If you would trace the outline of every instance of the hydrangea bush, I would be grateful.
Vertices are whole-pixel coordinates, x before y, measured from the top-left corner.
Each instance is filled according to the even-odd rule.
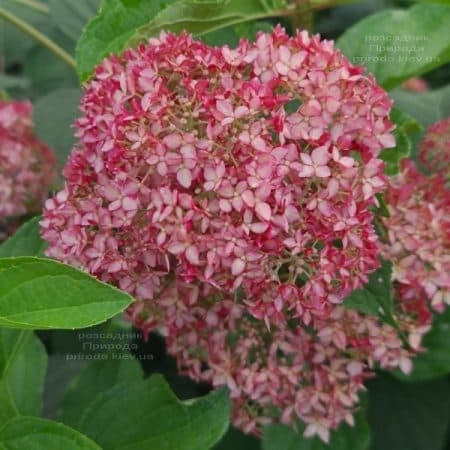
[[[66,360],[91,360],[68,385],[55,417],[65,425],[42,419],[17,417],[40,415],[40,402],[30,405],[12,391],[6,399],[18,407],[0,410],[7,419],[4,441],[46,429],[50,437],[35,445],[56,450],[56,433],[83,449],[155,448],[168,449],[308,448],[346,450],[392,449],[444,450],[445,423],[432,433],[439,441],[426,448],[404,428],[397,433],[405,441],[385,444],[379,430],[388,411],[381,414],[372,443],[365,417],[369,390],[369,420],[373,422],[373,385],[382,371],[406,381],[430,380],[450,374],[448,319],[450,300],[450,264],[449,117],[430,126],[417,145],[419,122],[401,109],[403,104],[432,95],[433,79],[418,77],[441,63],[439,48],[431,65],[408,65],[393,76],[387,60],[372,64],[369,45],[364,66],[357,45],[404,15],[397,32],[406,39],[413,24],[420,31],[423,6],[367,18],[349,29],[337,42],[301,28],[308,27],[316,8],[277,0],[238,2],[172,0],[160,7],[143,1],[105,0],[78,40],[76,60],[55,42],[48,47],[68,65],[76,65],[83,90],[78,112],[53,117],[75,133],[75,143],[46,125],[53,112],[47,106],[79,95],[65,88],[36,101],[37,130],[59,147],[58,156],[64,163],[61,182],[40,213],[0,247],[0,296],[1,345],[29,339],[23,358],[43,353],[39,340],[29,331],[20,336],[7,328],[50,329],[94,328],[78,335],[78,346],[63,350]],[[55,156],[33,135],[30,102],[0,103],[0,217],[20,223],[22,216],[37,214],[55,178]],[[428,5],[429,29],[439,30],[450,8]],[[75,25],[60,15],[65,6],[49,8],[65,36],[79,35]],[[0,7],[0,15],[48,46],[36,30],[28,30],[15,15]],[[45,363],[41,356],[33,381],[35,398],[41,397]],[[49,349],[64,348],[64,336],[52,333],[39,335]],[[155,362],[152,352],[160,335],[169,356]],[[182,402],[157,375],[143,380],[141,365],[147,373],[164,372]],[[444,411],[447,404],[439,395],[432,404]],[[123,319],[99,324],[122,312]],[[144,341],[138,345],[128,341],[130,336]],[[234,428],[220,442],[230,422]],[[45,12],[47,7],[38,3],[31,6]],[[177,376],[168,368],[175,360]],[[273,23],[253,20],[274,17]],[[404,87],[389,95],[396,84]]]

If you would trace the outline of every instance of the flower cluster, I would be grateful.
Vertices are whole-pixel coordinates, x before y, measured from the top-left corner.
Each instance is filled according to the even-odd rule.
[[[7,101],[0,101],[0,240],[6,237],[13,228],[19,224],[21,216],[39,211],[48,195],[48,188],[55,178],[56,174],[55,165],[55,156],[47,146],[36,138],[33,132],[32,113],[32,106],[29,102]]]
[[[429,127],[419,146],[420,148],[419,158],[425,169],[431,173],[439,172],[446,178],[447,187],[450,187],[449,183],[450,179],[450,117],[449,117],[436,123]]]
[[[365,284],[368,274],[378,267],[378,244],[371,209],[386,183],[379,151],[394,144],[389,114],[392,102],[371,76],[364,76],[362,68],[353,66],[330,42],[300,31],[291,38],[278,26],[271,34],[259,33],[254,44],[242,39],[237,48],[212,48],[185,35],[162,34],[136,49],[127,49],[122,55],[109,57],[98,67],[82,101],[83,116],[77,122],[79,143],[64,170],[67,186],[46,204],[41,234],[49,243],[48,255],[84,268],[105,282],[113,283],[137,298],[127,314],[145,332],[157,329],[165,334],[170,352],[178,357],[179,366],[196,379],[229,386],[235,401],[234,423],[249,431],[273,417],[274,407],[281,413],[280,420],[292,423],[297,415],[308,423],[306,435],[318,434],[324,439],[343,419],[350,423],[367,368],[376,362],[385,367],[409,368],[409,356],[393,328],[338,306],[352,290]]]
[[[405,308],[415,310],[420,321],[426,322],[430,315],[428,303],[437,311],[442,311],[446,305],[450,305],[450,192],[445,186],[445,180],[439,171],[428,177],[420,173],[412,161],[404,160],[400,174],[390,180],[389,187],[386,196],[390,217],[382,219],[387,231],[387,243],[383,247],[383,253],[395,264],[393,277],[401,304]],[[431,168],[434,164],[440,164],[439,155],[436,155],[436,160],[428,160]],[[425,150],[426,139],[422,144],[422,151]],[[434,154],[434,147],[429,151]]]

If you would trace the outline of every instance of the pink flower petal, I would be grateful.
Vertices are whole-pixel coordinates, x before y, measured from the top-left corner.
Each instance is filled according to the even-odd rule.
[[[327,166],[318,166],[315,170],[315,172],[316,176],[322,178],[326,178],[330,176],[331,174],[330,168]]]
[[[190,170],[186,168],[181,168],[177,173],[177,179],[178,181],[183,187],[188,188],[191,186],[192,180],[192,176]]]
[[[268,221],[271,219],[271,209],[269,205],[264,202],[260,202],[256,204],[255,209],[256,214],[262,219]]]
[[[315,165],[324,165],[329,161],[330,157],[328,150],[326,146],[322,146],[317,148],[312,152],[311,157],[314,164]]]
[[[310,177],[314,176],[315,172],[314,168],[312,166],[306,165],[302,165],[300,171],[298,172],[298,176],[301,177]]]
[[[186,250],[185,254],[186,258],[191,264],[195,265],[199,265],[199,252],[196,246],[194,245],[190,245]]]
[[[233,115],[233,110],[232,106],[230,102],[226,100],[217,100],[216,105],[217,110],[227,117],[232,117]]]
[[[138,204],[137,200],[130,197],[124,197],[122,201],[122,206],[125,211],[133,211],[138,209]]]
[[[163,143],[170,149],[174,149],[179,148],[182,143],[182,140],[180,135],[175,133],[171,133],[173,134],[168,135],[163,139]]]
[[[232,274],[235,276],[239,275],[244,271],[245,267],[245,262],[244,260],[240,258],[236,258],[233,262],[231,268]]]

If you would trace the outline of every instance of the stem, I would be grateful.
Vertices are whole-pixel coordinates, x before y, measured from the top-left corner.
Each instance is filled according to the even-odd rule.
[[[39,2],[35,0],[14,0],[15,2],[30,8],[34,10],[44,14],[48,14],[49,12],[49,7],[45,4]]]
[[[54,53],[58,57],[68,64],[71,67],[75,69],[76,63],[73,57],[68,53],[39,31],[35,28],[24,21],[18,17],[2,8],[0,8],[0,19],[3,19],[15,26],[34,39],[42,45]]]

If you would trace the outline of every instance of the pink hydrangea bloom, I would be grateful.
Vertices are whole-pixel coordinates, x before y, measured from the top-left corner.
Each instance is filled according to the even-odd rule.
[[[437,172],[442,173],[446,179],[447,187],[450,187],[450,116],[448,118],[441,120],[429,127],[419,146],[420,151],[419,155],[420,161],[423,165],[425,169],[431,173]]]
[[[408,353],[402,347],[395,330],[337,307],[352,290],[361,286],[378,266],[378,242],[372,223],[371,207],[386,183],[379,154],[382,148],[395,145],[389,116],[391,101],[371,76],[363,76],[363,68],[353,66],[330,42],[300,31],[291,38],[279,26],[271,34],[259,33],[254,44],[242,39],[237,49],[209,47],[187,35],[162,34],[137,48],[107,59],[98,67],[82,101],[83,116],[76,122],[79,142],[64,170],[66,187],[46,203],[41,233],[49,243],[48,255],[76,265],[132,294],[137,299],[126,314],[145,332],[157,329],[166,334],[170,352],[178,356],[180,366],[195,378],[230,387],[235,403],[234,423],[249,432],[268,421],[270,407],[279,407],[282,421],[291,422],[296,415],[308,422],[307,435],[318,434],[324,439],[343,420],[350,422],[361,384],[372,362],[408,369]],[[338,344],[320,335],[322,330],[340,326],[346,316],[356,330],[343,330]],[[297,110],[289,112],[292,100],[300,103]],[[310,337],[305,325],[316,331]]]
[[[20,222],[20,217],[29,214],[38,212],[47,198],[49,185],[54,181],[56,175],[55,156],[47,146],[36,138],[33,132],[32,113],[32,106],[30,102],[7,101],[0,100],[0,240],[6,237]]]
[[[422,311],[426,315],[426,301],[431,302],[431,306],[441,312],[446,305],[450,305],[450,192],[445,186],[444,178],[439,172],[428,177],[420,173],[413,162],[404,160],[400,174],[390,180],[387,196],[390,217],[382,219],[387,231],[387,243],[383,247],[384,255],[394,263],[394,279],[403,304],[423,302]]]

